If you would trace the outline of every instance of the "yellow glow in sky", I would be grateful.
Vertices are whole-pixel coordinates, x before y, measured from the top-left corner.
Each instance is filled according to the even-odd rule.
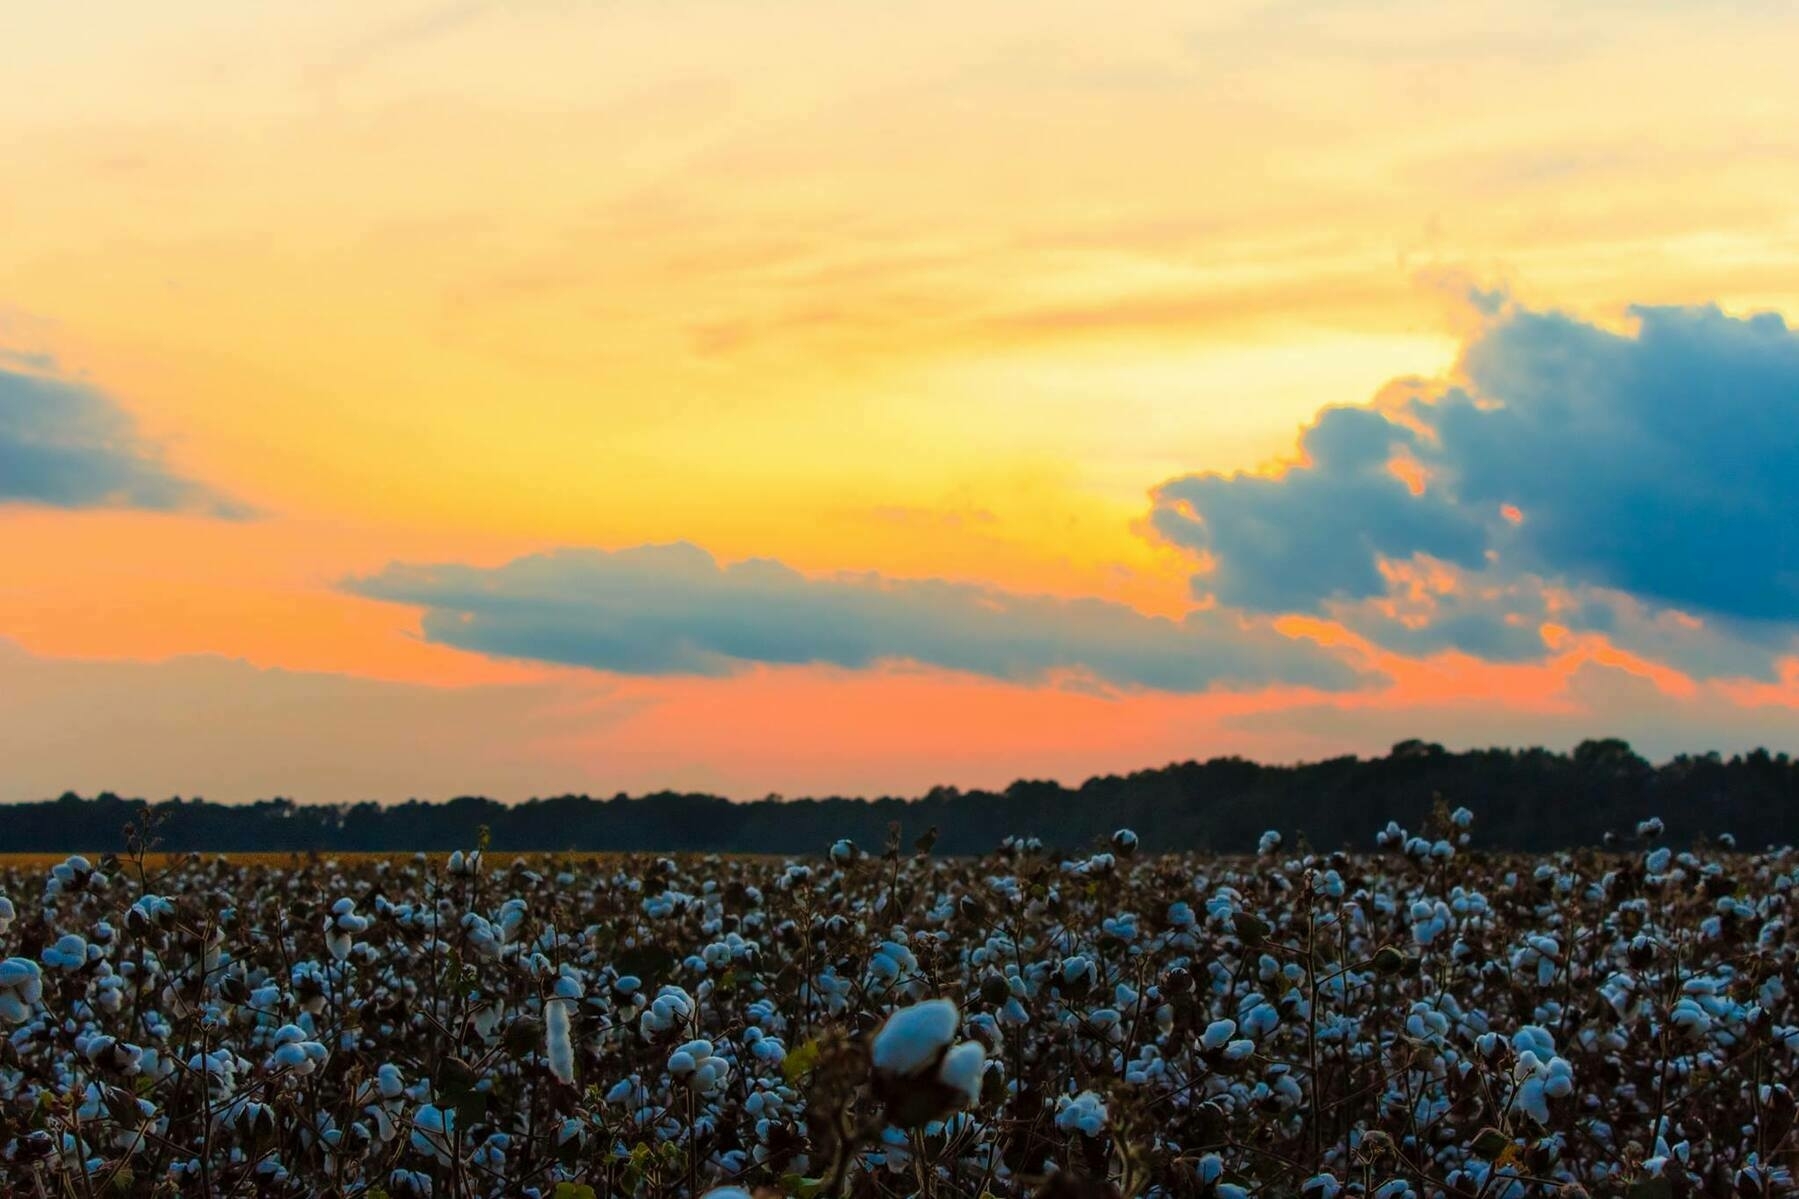
[[[5,21],[0,85],[0,349],[42,356],[118,400],[174,467],[256,507],[260,520],[234,525],[183,516],[0,509],[0,637],[41,656],[155,660],[190,652],[444,688],[543,679],[545,670],[421,644],[411,613],[343,594],[337,582],[396,560],[486,563],[551,548],[693,540],[725,559],[770,556],[805,571],[953,578],[1016,591],[1103,597],[1171,616],[1187,608],[1193,561],[1142,535],[1150,488],[1184,472],[1250,470],[1292,456],[1295,432],[1326,404],[1363,402],[1394,376],[1439,374],[1453,362],[1466,322],[1444,279],[1509,284],[1519,296],[1615,322],[1626,303],[1707,301],[1799,311],[1797,13],[1777,5],[1477,3],[754,3],[701,0],[168,3],[23,8]]]

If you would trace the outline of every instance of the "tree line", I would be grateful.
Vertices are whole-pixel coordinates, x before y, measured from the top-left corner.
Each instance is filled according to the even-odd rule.
[[[1228,756],[1094,778],[1072,788],[1053,781],[1021,780],[999,792],[938,787],[921,797],[728,800],[714,795],[670,792],[602,798],[573,794],[509,804],[474,796],[435,802],[303,804],[282,797],[238,805],[177,798],[151,803],[110,793],[0,806],[0,848],[11,851],[100,852],[123,849],[130,830],[153,829],[158,849],[231,852],[438,851],[471,847],[484,835],[493,852],[531,850],[792,853],[818,852],[844,836],[866,849],[880,849],[895,824],[906,845],[934,833],[937,853],[984,853],[1008,835],[1035,836],[1052,848],[1079,851],[1123,825],[1139,831],[1146,850],[1250,851],[1267,828],[1320,849],[1369,848],[1375,831],[1393,819],[1416,832],[1437,801],[1476,812],[1475,847],[1537,850],[1599,844],[1609,831],[1629,836],[1638,820],[1659,815],[1676,845],[1729,832],[1745,847],[1799,842],[1799,765],[1785,753],[1681,755],[1654,766],[1620,739],[1587,740],[1567,753],[1540,748],[1451,751],[1431,742],[1405,741],[1380,758],[1345,757],[1281,766]]]

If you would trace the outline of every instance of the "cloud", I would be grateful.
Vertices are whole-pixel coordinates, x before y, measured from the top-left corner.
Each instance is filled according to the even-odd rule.
[[[486,654],[641,675],[726,675],[752,664],[827,664],[856,670],[895,660],[922,664],[1003,680],[1030,681],[1067,673],[1114,686],[1192,693],[1217,685],[1283,682],[1327,688],[1350,687],[1358,676],[1337,658],[1311,642],[1287,637],[1260,622],[1217,611],[1196,611],[1179,621],[1148,615],[1116,602],[1015,594],[975,585],[935,580],[896,580],[869,573],[810,578],[776,561],[755,559],[724,565],[689,543],[615,550],[564,549],[487,569],[463,565],[396,565],[346,584],[354,594],[423,607],[422,630],[428,640]]]
[[[1674,610],[1752,643],[1779,641],[1768,630],[1799,623],[1799,339],[1777,315],[1734,318],[1714,307],[1633,308],[1634,332],[1613,332],[1566,315],[1507,307],[1496,311],[1465,348],[1451,380],[1395,382],[1372,404],[1325,409],[1301,436],[1302,460],[1277,476],[1197,474],[1170,480],[1155,491],[1152,524],[1161,537],[1204,555],[1194,588],[1254,612],[1340,613],[1393,600],[1393,564],[1443,567],[1483,595],[1444,598],[1461,630],[1431,618],[1392,629],[1393,641],[1443,639],[1474,652],[1518,653],[1542,606],[1531,594],[1539,585],[1627,597],[1650,615]]]
[[[242,518],[251,514],[243,505],[173,471],[162,461],[158,448],[141,437],[130,416],[107,396],[88,385],[37,371],[10,370],[0,362],[0,504],[21,502],[64,508],[124,507],[157,511],[188,511],[229,518]],[[16,365],[42,367],[46,360],[40,355],[14,355],[6,360]]]

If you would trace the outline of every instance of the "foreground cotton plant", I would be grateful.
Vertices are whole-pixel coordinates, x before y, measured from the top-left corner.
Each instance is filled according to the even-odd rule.
[[[922,1124],[957,1108],[970,1106],[979,1100],[986,1057],[984,1046],[974,1041],[955,1042],[961,1016],[954,1001],[936,998],[904,1008],[889,1016],[874,1037],[870,1060],[880,1093],[884,1096],[894,1123],[906,1127]]]

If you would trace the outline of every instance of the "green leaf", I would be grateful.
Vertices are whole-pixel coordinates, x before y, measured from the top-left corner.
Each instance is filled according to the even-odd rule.
[[[1490,1161],[1496,1158],[1512,1145],[1512,1140],[1497,1128],[1486,1127],[1479,1132],[1471,1144],[1475,1153]]]
[[[794,1083],[817,1067],[820,1057],[820,1047],[816,1038],[806,1042],[787,1054],[782,1065],[783,1073],[787,1082]]]
[[[591,1185],[563,1181],[557,1184],[554,1190],[552,1199],[596,1199],[596,1192]]]

